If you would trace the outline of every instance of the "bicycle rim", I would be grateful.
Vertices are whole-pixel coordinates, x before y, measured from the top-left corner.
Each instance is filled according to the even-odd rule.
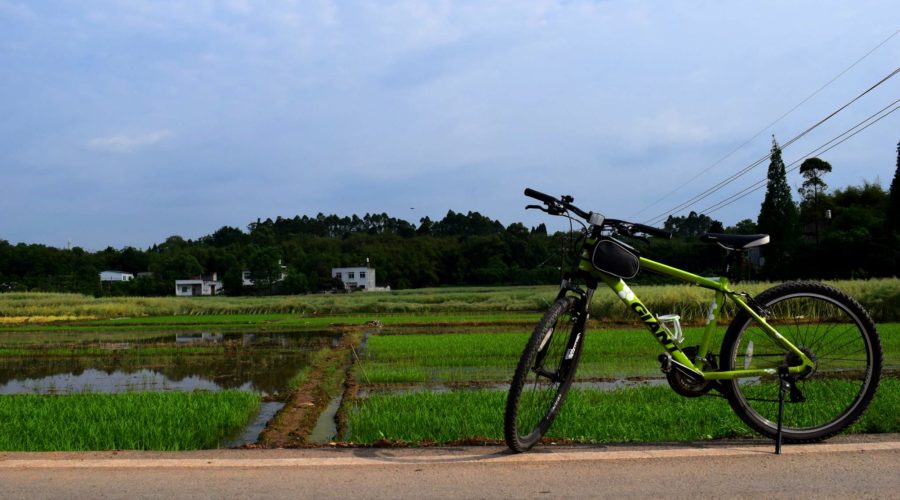
[[[794,381],[797,390],[785,395],[783,430],[785,439],[793,442],[821,440],[839,432],[858,418],[870,401],[877,385],[880,359],[880,348],[874,328],[862,308],[851,300],[818,285],[787,286],[763,303],[768,311],[767,322],[815,362],[811,373],[797,376]],[[740,417],[753,428],[766,436],[774,436],[777,429],[780,386],[778,375],[773,375],[731,381],[729,400]],[[748,319],[736,336],[730,339],[727,356],[731,369],[776,369],[780,366],[798,366],[800,358],[781,347],[754,322]]]

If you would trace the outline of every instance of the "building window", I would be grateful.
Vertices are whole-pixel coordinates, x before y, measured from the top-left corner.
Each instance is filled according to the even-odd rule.
[[[181,289],[182,293],[188,293],[188,291],[189,287],[185,286],[182,286]]]
[[[366,272],[362,271],[359,274],[360,279],[365,279],[366,277]]]
[[[348,272],[348,279],[355,279],[355,273],[353,272]]]
[[[338,279],[342,279],[342,273],[340,272],[336,272],[335,275],[336,278]]]

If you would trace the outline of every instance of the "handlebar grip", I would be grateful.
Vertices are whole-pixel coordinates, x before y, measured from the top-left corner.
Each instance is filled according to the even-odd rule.
[[[548,204],[555,204],[560,203],[558,199],[554,197],[529,188],[526,188],[524,192],[525,195],[533,198]]]
[[[641,232],[649,235],[666,239],[671,239],[672,233],[669,231],[641,224],[636,223],[632,225],[632,230],[636,232]]]

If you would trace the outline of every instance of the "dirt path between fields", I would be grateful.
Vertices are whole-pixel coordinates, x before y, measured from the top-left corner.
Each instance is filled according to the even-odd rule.
[[[362,336],[359,332],[344,333],[338,346],[334,348],[313,367],[305,383],[290,393],[284,407],[270,420],[258,439],[257,444],[246,446],[250,448],[291,448],[313,446],[309,441],[309,437],[321,414],[333,398],[344,390],[344,382],[352,365],[352,352],[358,345]]]

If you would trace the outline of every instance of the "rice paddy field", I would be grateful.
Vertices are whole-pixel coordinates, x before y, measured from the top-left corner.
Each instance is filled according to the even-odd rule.
[[[7,395],[0,398],[0,449],[8,451],[73,451],[96,450],[186,450],[218,447],[228,437],[240,431],[259,406],[259,396],[251,392],[233,390],[222,392],[163,392],[108,394],[79,394],[48,396],[32,395]]]
[[[0,450],[141,449],[180,450],[223,446],[275,401],[284,406],[270,422],[305,422],[303,433],[330,420],[333,431],[323,439],[305,435],[283,446],[303,446],[336,441],[358,445],[393,444],[417,445],[501,441],[506,390],[526,340],[555,295],[554,287],[429,289],[385,293],[259,298],[100,298],[60,294],[0,294],[0,364],[11,367],[4,380],[14,380],[45,364],[55,375],[123,372],[159,370],[167,377],[163,382],[129,382],[124,393],[104,394],[89,387],[49,394],[0,394]],[[556,442],[626,442],[696,440],[756,436],[733,413],[727,402],[713,391],[706,397],[687,399],[672,393],[658,367],[659,346],[612,294],[597,293],[574,388],[547,437]],[[885,374],[877,396],[864,417],[848,432],[900,432],[900,279],[833,283],[861,301],[875,316],[883,345]],[[711,294],[695,287],[634,287],[635,293],[657,313],[680,313],[688,345],[696,344]],[[321,339],[301,356],[292,356],[306,337]],[[286,413],[291,406],[313,412],[294,419]],[[741,288],[756,294],[770,285],[751,284]],[[278,354],[275,358],[259,356],[264,347]],[[722,339],[724,326],[714,338],[714,353]],[[202,382],[182,389],[181,379]],[[336,406],[336,414],[322,413],[326,406]],[[354,342],[338,341],[351,331]],[[316,385],[327,377],[329,390]],[[218,381],[226,384],[211,390],[206,387]],[[725,309],[722,325],[734,313]],[[346,373],[344,384],[334,377]]]
[[[507,386],[528,336],[528,332],[489,332],[429,334],[412,332],[404,334],[383,334],[369,337],[354,373],[359,389],[357,398],[347,402],[349,415],[345,439],[355,443],[428,443],[493,442],[502,441],[504,408]],[[732,411],[726,400],[713,391],[700,398],[684,398],[671,391],[661,373],[656,358],[660,351],[655,341],[646,330],[600,327],[588,331],[573,390],[547,436],[553,441],[598,443],[697,440],[756,436]],[[884,352],[884,374],[878,394],[866,414],[848,432],[900,432],[900,379],[900,323],[878,325]],[[685,345],[695,344],[702,332],[700,328],[686,328]],[[715,343],[721,340],[721,328]]]

